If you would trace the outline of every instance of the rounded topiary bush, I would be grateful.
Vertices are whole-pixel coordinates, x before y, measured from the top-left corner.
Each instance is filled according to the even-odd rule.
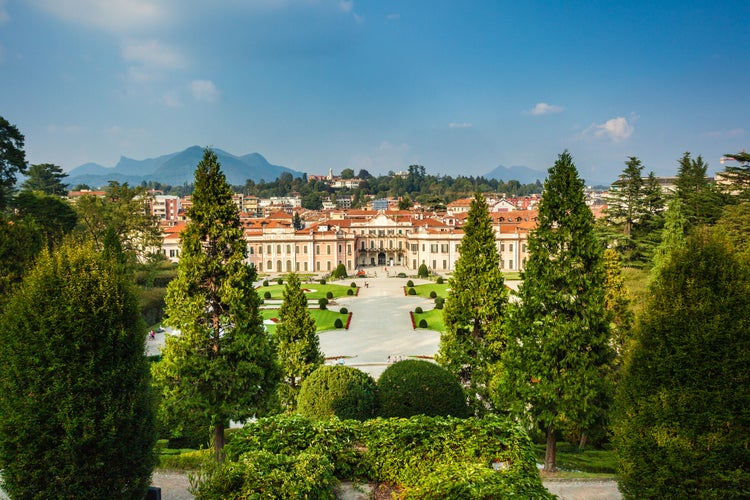
[[[408,290],[408,295],[416,295],[416,290],[412,287],[411,286]]]
[[[346,307],[342,307],[340,310],[340,313],[343,314],[348,314],[348,309]]]
[[[325,285],[326,284],[326,280],[325,279],[321,279],[320,282],[321,285]]]
[[[444,283],[444,279],[442,277],[438,277],[436,281],[437,284],[442,284]]]
[[[417,306],[414,312],[417,314],[421,314],[423,313],[423,309],[421,307]]]
[[[427,278],[429,274],[429,271],[425,263],[423,263],[419,266],[418,271],[418,277],[423,278]]]
[[[269,286],[269,282],[268,280],[264,280],[263,282],[263,286],[265,287]]]
[[[340,318],[336,318],[334,322],[334,327],[337,329],[343,328],[343,326],[344,326],[342,321]]]
[[[380,417],[402,417],[407,418],[414,415],[468,417],[468,411],[463,391],[458,381],[448,371],[434,363],[421,360],[404,360],[391,365],[383,372],[378,380],[378,391],[380,403]]]
[[[282,278],[278,278],[277,280],[277,284],[280,285],[284,284],[283,283],[283,279]]]
[[[442,301],[436,301],[435,304],[435,309],[442,310],[444,306],[444,302]]]
[[[400,273],[398,273],[397,277],[400,278],[406,278],[406,274],[402,272]]]
[[[319,307],[320,309],[325,310],[327,306],[329,301],[325,298],[320,298],[318,301]]]
[[[438,296],[437,295],[436,291],[432,290],[433,291],[430,291],[429,297],[434,299]]]
[[[333,298],[333,292],[329,291],[326,294],[326,298],[330,300],[331,299]]]
[[[264,299],[270,299],[271,297],[271,293],[268,291],[264,292],[264,296],[263,294]]]
[[[406,284],[407,287],[413,287],[414,285],[414,284],[412,280],[408,280]]]
[[[341,365],[321,366],[308,376],[302,384],[298,398],[298,412],[303,416],[314,419],[323,420],[336,416],[341,419],[355,419],[361,421],[375,417],[377,412],[377,387],[372,377],[364,372],[352,367]]]
[[[351,288],[357,288],[357,284],[355,282],[351,282],[350,285]]]
[[[427,323],[426,319],[421,319],[419,322],[419,328],[426,328],[428,327],[428,323]]]
[[[349,288],[351,289],[347,289],[347,295],[351,296],[355,294],[354,293],[353,289]]]

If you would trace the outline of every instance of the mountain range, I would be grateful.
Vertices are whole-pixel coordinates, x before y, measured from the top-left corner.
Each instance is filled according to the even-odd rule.
[[[122,156],[114,167],[107,167],[94,163],[87,163],[73,169],[68,174],[66,181],[71,188],[82,183],[94,188],[106,186],[110,180],[137,186],[144,181],[153,181],[171,185],[181,185],[193,182],[196,167],[202,158],[204,149],[198,146],[192,146],[182,151],[144,160],[136,160]],[[262,179],[268,182],[273,181],[283,173],[288,172],[299,178],[303,173],[285,167],[271,164],[260,153],[253,153],[240,156],[236,156],[219,149],[213,149],[229,183],[233,185],[244,185],[247,179],[257,182]]]
[[[489,179],[501,180],[505,182],[512,180],[517,180],[521,184],[533,184],[538,180],[543,183],[547,176],[547,173],[524,166],[515,166],[507,167],[500,165],[482,177]]]

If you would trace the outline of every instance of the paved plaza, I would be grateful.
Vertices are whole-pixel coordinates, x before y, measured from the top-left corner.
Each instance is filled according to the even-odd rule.
[[[416,296],[405,296],[403,289],[408,279],[392,277],[401,272],[409,272],[404,268],[389,268],[387,273],[384,268],[370,268],[368,277],[355,280],[360,287],[358,297],[340,297],[328,306],[332,311],[346,306],[352,314],[350,328],[319,332],[320,347],[326,358],[336,358],[338,362],[361,369],[377,379],[391,361],[416,356],[433,356],[438,352],[440,332],[421,329],[413,330],[409,312],[420,306],[425,310],[434,308],[434,301]],[[152,355],[159,354],[164,343],[164,337],[169,332],[156,332],[154,339],[147,340],[147,354]],[[415,284],[428,283],[428,281],[411,278]],[[347,285],[354,279],[348,278],[340,282]]]

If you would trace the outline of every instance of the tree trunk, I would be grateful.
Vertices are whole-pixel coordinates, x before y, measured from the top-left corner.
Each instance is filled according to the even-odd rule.
[[[218,464],[222,463],[224,458],[223,450],[224,444],[224,424],[218,424],[214,429],[214,448],[215,462]]]
[[[583,432],[580,439],[578,449],[579,447],[579,451],[584,451],[585,448],[588,442],[588,438],[586,432]]]
[[[546,449],[544,467],[544,472],[556,472],[556,445],[555,430],[552,424],[550,424],[547,429]]]

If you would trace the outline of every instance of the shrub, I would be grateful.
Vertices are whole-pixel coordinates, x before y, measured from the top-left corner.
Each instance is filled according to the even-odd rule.
[[[321,310],[325,310],[329,302],[327,298],[320,298],[318,301],[319,307]]]
[[[375,381],[367,374],[355,368],[342,365],[322,366],[315,370],[302,384],[298,398],[298,412],[302,415],[314,419],[324,420],[335,416],[342,419],[366,420],[375,416],[377,407],[377,391]]]
[[[336,318],[334,322],[334,327],[337,329],[343,328],[343,326],[344,326],[342,321],[340,318]]]
[[[412,280],[408,280],[406,284],[407,287],[412,287],[414,286],[414,282]]]
[[[435,309],[442,310],[444,306],[444,302],[443,301],[437,302],[436,300],[435,305]]]
[[[417,306],[414,312],[417,314],[421,314],[423,313],[423,309],[421,307]]]
[[[380,401],[380,416],[387,417],[408,417],[421,414],[429,416],[451,416],[463,418],[468,417],[468,410],[463,391],[459,383],[450,372],[435,363],[421,360],[404,360],[391,365],[383,372],[378,380],[378,386]]]
[[[332,274],[332,278],[337,279],[342,279],[348,277],[347,273],[346,268],[343,263],[339,263],[335,270],[334,270]]]
[[[397,277],[400,278],[405,278],[408,276],[405,273],[401,272],[402,273],[398,273]]]
[[[350,285],[351,288],[357,288],[357,284],[355,282],[351,282]]]
[[[269,286],[269,282],[268,280],[264,280],[263,282],[263,286],[265,287]]]
[[[444,279],[442,277],[438,277],[436,281],[437,284],[442,284],[444,283]]]
[[[331,299],[333,299],[333,293],[331,291],[327,291],[329,292],[326,292],[326,298],[330,300]]]
[[[340,310],[340,313],[343,314],[348,314],[348,309],[346,307],[342,307]]]
[[[263,295],[264,299],[271,299],[272,294],[268,291],[265,291]]]
[[[428,327],[428,323],[427,322],[424,318],[420,320],[418,325],[420,329],[421,328],[426,328]]]
[[[429,297],[434,299],[437,298],[437,294],[435,290],[431,290],[433,291],[430,291]]]
[[[412,287],[411,286],[408,290],[408,295],[416,295],[416,290]]]
[[[284,284],[283,283],[283,279],[282,278],[278,278],[277,280],[277,284],[280,285]]]
[[[349,288],[348,290],[347,288],[347,295],[349,296],[353,296],[354,294],[354,293],[353,289]]]
[[[423,263],[419,266],[417,275],[421,278],[427,278],[429,274],[428,268],[427,267],[425,263]]]
[[[326,283],[326,279],[321,279],[320,282],[321,285],[325,285]]]

